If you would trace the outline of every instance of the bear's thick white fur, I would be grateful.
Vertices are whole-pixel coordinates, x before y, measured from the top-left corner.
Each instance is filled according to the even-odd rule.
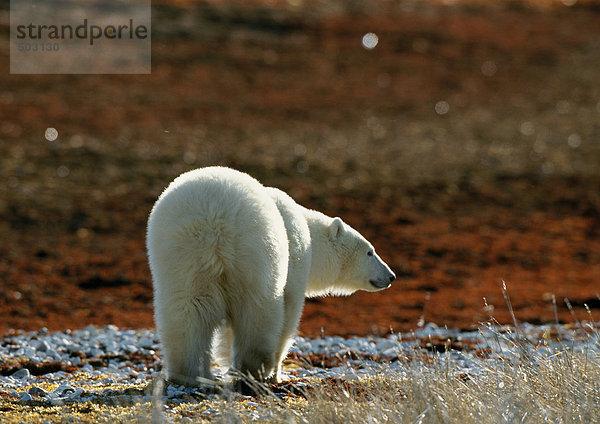
[[[148,221],[147,247],[154,288],[155,320],[166,363],[167,378],[174,382],[193,385],[203,380],[212,380],[211,357],[217,334],[222,345],[219,349],[229,352],[233,369],[260,379],[279,380],[280,366],[296,333],[305,297],[332,294],[350,294],[357,290],[377,291],[388,287],[395,277],[387,265],[375,254],[372,246],[356,231],[337,218],[331,218],[319,212],[304,208],[282,191],[264,186],[247,174],[225,167],[210,167],[187,172],[175,179],[160,196],[153,208]]]

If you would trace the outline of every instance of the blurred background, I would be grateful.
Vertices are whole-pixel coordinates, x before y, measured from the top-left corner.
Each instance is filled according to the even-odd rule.
[[[600,2],[588,0],[434,1],[349,0],[155,1],[152,6],[152,73],[148,75],[10,75],[9,70],[9,1],[2,0],[0,22],[0,331],[78,328],[89,324],[152,328],[152,286],[145,254],[145,224],[153,202],[176,175],[194,168],[216,164],[235,167],[290,193],[299,203],[342,218],[365,235],[399,276],[391,289],[375,294],[359,293],[347,298],[321,298],[308,301],[301,326],[301,335],[383,334],[414,329],[426,322],[469,329],[492,317],[505,324],[511,321],[500,285],[506,281],[517,318],[531,323],[600,319]],[[59,136],[50,142],[44,134],[53,127]]]

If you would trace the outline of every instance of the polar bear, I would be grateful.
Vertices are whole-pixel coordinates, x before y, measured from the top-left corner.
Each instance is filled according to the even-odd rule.
[[[358,290],[378,291],[389,287],[395,276],[366,239],[339,218],[331,218],[319,212],[302,207],[283,191],[265,186],[247,174],[226,167],[209,167],[186,172],[175,179],[158,198],[149,216],[147,232],[147,251],[153,281],[155,322],[166,362],[167,379],[178,384],[194,385],[213,380],[211,369],[211,353],[218,338],[224,346],[219,348],[230,352],[232,369],[262,381],[280,381],[281,365],[297,331],[305,296],[348,295]]]

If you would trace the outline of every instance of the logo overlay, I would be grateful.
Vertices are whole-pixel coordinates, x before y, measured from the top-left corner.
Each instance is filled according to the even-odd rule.
[[[75,0],[11,0],[10,15],[10,73],[15,74],[147,74],[151,72],[151,15],[150,0],[91,0],[87,1]]]

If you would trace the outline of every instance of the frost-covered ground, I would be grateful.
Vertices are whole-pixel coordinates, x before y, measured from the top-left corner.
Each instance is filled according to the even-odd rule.
[[[224,388],[221,394],[206,395],[195,389],[155,383],[161,374],[160,346],[155,332],[150,330],[121,330],[114,326],[90,327],[81,330],[50,333],[44,329],[37,332],[20,332],[2,339],[0,346],[0,408],[17,422],[25,415],[27,422],[62,420],[68,413],[74,421],[93,419],[114,419],[110,407],[137,408],[118,418],[125,421],[140,418],[140,408],[157,411],[172,419],[213,418],[221,416],[223,412],[217,405],[222,396],[243,402],[247,411],[243,415],[250,419],[266,418],[274,409],[261,410],[249,397],[242,396]],[[583,358],[585,370],[588,362],[597,366],[600,355],[600,341],[596,325],[586,323],[575,326],[548,325],[538,326],[523,324],[518,329],[498,326],[483,327],[478,331],[449,330],[430,324],[412,333],[391,335],[385,338],[367,337],[348,338],[326,337],[317,339],[297,338],[285,368],[290,382],[270,387],[274,399],[284,402],[292,398],[306,399],[312,387],[327,382],[345,390],[353,384],[362,384],[368,388],[376,379],[414,380],[415,375],[426,376],[434,381],[442,375],[466,385],[482,376],[489,376],[490,370],[504,370],[503,376],[510,367],[534,369],[556,358]],[[506,379],[501,378],[497,388],[503,389]]]

